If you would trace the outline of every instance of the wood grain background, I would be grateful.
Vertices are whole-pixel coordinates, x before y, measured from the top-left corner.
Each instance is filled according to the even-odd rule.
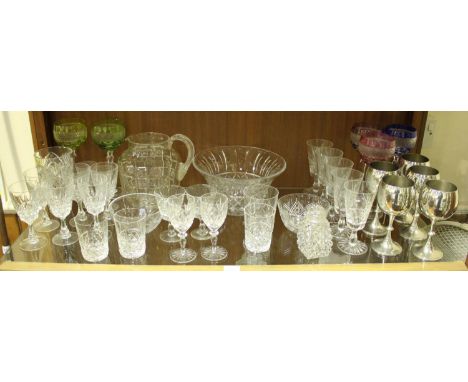
[[[90,134],[91,125],[107,117],[118,117],[124,122],[128,135],[146,131],[154,131],[170,135],[180,133],[187,135],[194,143],[196,151],[219,145],[248,145],[261,147],[275,152],[283,156],[287,162],[287,170],[275,182],[275,186],[290,187],[305,187],[311,184],[307,163],[306,140],[312,138],[323,138],[333,140],[335,147],[344,150],[344,156],[358,163],[359,157],[357,151],[353,150],[350,143],[349,134],[352,125],[357,122],[366,122],[382,127],[392,123],[401,123],[412,124],[419,129],[421,138],[426,116],[426,112],[398,111],[348,112],[344,111],[332,112],[210,112],[206,111],[194,112],[148,112],[144,111],[122,112],[52,111],[54,112],[44,112],[43,117],[48,144],[53,144],[52,129],[54,121],[71,116],[83,118],[88,126],[88,141],[78,149],[78,160],[105,160],[105,153],[93,143]],[[192,166],[182,183],[184,185],[205,182]],[[128,145],[124,144],[115,153],[116,159]],[[183,157],[185,159],[185,147],[177,145]]]

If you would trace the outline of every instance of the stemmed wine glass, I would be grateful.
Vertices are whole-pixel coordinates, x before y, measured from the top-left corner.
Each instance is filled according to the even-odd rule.
[[[435,234],[434,229],[434,225],[436,221],[449,219],[455,212],[458,206],[458,190],[456,185],[444,180],[429,180],[423,185],[419,199],[419,206],[421,213],[431,221],[427,241],[421,246],[413,248],[412,253],[418,258],[424,261],[435,261],[439,260],[443,257],[443,253],[439,248],[433,247],[432,238]]]
[[[107,179],[105,176],[96,176],[94,177],[90,177],[87,182],[85,178],[78,178],[77,184],[81,199],[85,206],[87,211],[93,216],[94,224],[97,225],[98,223],[98,215],[104,211],[108,197],[108,193],[107,186],[108,188]]]
[[[109,163],[114,161],[113,152],[124,142],[125,138],[126,130],[124,125],[119,119],[115,118],[111,118],[97,123],[93,126],[91,135],[94,142],[102,149],[106,150],[107,154],[106,158]]]
[[[71,232],[68,228],[65,219],[71,212],[75,186],[74,185],[74,178],[73,173],[62,173],[59,182],[49,185],[48,188],[49,206],[53,215],[60,219],[61,223],[60,232],[53,236],[52,243],[58,246],[67,246],[76,243],[78,240],[78,236],[76,232]]]
[[[224,223],[227,216],[228,206],[228,197],[224,194],[216,192],[212,192],[204,195],[201,197],[200,208],[201,217],[209,229],[211,240],[211,247],[203,247],[201,250],[201,255],[205,260],[212,261],[220,261],[226,258],[228,254],[227,250],[223,247],[217,245],[217,238],[219,233],[219,229]]]
[[[360,171],[343,167],[337,167],[332,170],[332,176],[334,184],[334,204],[335,212],[339,217],[338,224],[331,226],[331,232],[334,238],[345,238],[349,235],[349,230],[346,225],[345,200],[344,183],[348,180],[362,180],[364,176],[364,173]]]
[[[338,241],[338,249],[344,253],[353,256],[357,256],[365,254],[367,252],[368,248],[366,244],[357,238],[357,232],[363,229],[367,220],[374,198],[374,191],[367,181],[361,180],[347,180],[344,184],[344,192],[346,223],[351,232],[348,240]]]
[[[207,194],[211,191],[210,187],[206,184],[197,184],[189,186],[185,189],[187,193],[195,198],[197,205],[197,212],[196,216],[199,220],[199,227],[191,231],[191,237],[195,239],[201,241],[210,239],[210,233],[201,217],[201,212],[200,208],[201,202],[201,197]]]
[[[40,217],[39,221],[34,223],[34,229],[38,232],[50,232],[58,228],[60,225],[58,221],[50,218],[47,211],[47,205],[48,199],[47,197],[45,180],[40,176],[41,169],[37,167],[33,167],[28,169],[23,172],[23,176],[27,186],[30,192],[34,192],[37,198],[37,202],[38,202],[41,208],[39,215]]]
[[[19,218],[29,226],[28,237],[19,243],[20,248],[25,251],[35,251],[39,250],[47,245],[47,239],[36,234],[32,223],[37,219],[41,206],[38,200],[37,194],[39,193],[39,189],[30,190],[25,182],[16,182],[8,187],[12,201]]]
[[[396,145],[395,138],[385,134],[380,131],[371,131],[361,132],[360,142],[359,140],[358,150],[361,156],[361,161],[363,164],[363,172],[366,172],[368,165],[375,161],[392,161],[394,157]]]
[[[321,185],[319,177],[321,166],[320,153],[319,149],[322,147],[333,147],[333,142],[323,139],[311,139],[306,141],[307,147],[308,158],[309,168],[310,174],[314,179],[312,188],[310,190],[313,194],[318,195],[321,188]]]
[[[339,161],[343,156],[343,151],[337,148],[333,148],[321,147],[320,150],[321,158],[323,165],[323,171],[320,172],[319,176],[321,176],[321,182],[325,185],[325,189],[324,196],[330,203],[334,202],[330,199],[331,189],[331,179],[330,174],[331,166]],[[330,220],[333,221],[335,217],[333,206],[331,206],[329,217]]]
[[[365,178],[369,183],[375,194],[377,193],[378,187],[383,177],[388,174],[398,174],[398,165],[392,162],[388,161],[375,161],[368,166],[365,174]],[[368,236],[373,237],[384,236],[387,232],[384,226],[380,223],[379,216],[380,210],[377,201],[374,202],[375,207],[373,210],[374,214],[372,219],[367,222],[363,232]]]
[[[407,177],[415,183],[415,193],[413,202],[415,207],[415,211],[412,223],[408,228],[401,230],[400,235],[404,238],[413,241],[418,241],[427,239],[427,232],[421,228],[420,228],[418,223],[420,214],[419,209],[419,194],[426,181],[431,180],[439,180],[439,172],[437,169],[427,166],[412,166],[407,173]]]
[[[170,243],[174,243],[179,241],[177,234],[170,220],[168,211],[167,200],[170,196],[175,195],[180,195],[185,193],[185,189],[183,187],[176,185],[172,185],[168,186],[163,186],[155,188],[155,194],[162,219],[168,221],[168,229],[160,233],[160,238],[163,242]]]
[[[396,256],[402,252],[402,246],[392,240],[391,235],[393,228],[393,223],[395,216],[402,215],[410,208],[412,201],[412,197],[414,193],[414,182],[406,177],[399,175],[385,175],[382,179],[377,194],[377,199],[379,207],[389,216],[389,221],[387,229],[387,233],[385,237],[374,241],[371,246],[372,250],[378,254],[384,256]]]
[[[326,182],[327,183],[326,190],[327,198],[330,204],[331,210],[332,210],[329,216],[329,220],[332,222],[337,222],[339,219],[335,205],[336,202],[334,198],[334,184],[333,171],[338,168],[342,168],[347,170],[349,174],[354,166],[354,162],[352,160],[345,158],[333,158],[327,161],[327,166],[328,168],[326,172],[327,177]]]
[[[75,227],[75,219],[82,221],[86,221],[86,214],[83,208],[83,202],[81,198],[81,194],[79,191],[79,187],[86,187],[89,183],[91,172],[91,168],[89,164],[80,162],[74,164],[74,186],[75,184],[74,193],[74,199],[77,203],[78,207],[78,211],[75,217],[71,218],[69,221],[70,226]]]
[[[99,179],[106,183],[106,203],[104,209],[104,211],[108,220],[108,224],[113,224],[112,218],[112,214],[108,210],[109,204],[117,191],[118,165],[112,162],[96,162],[91,167],[91,179],[95,182]]]
[[[353,149],[357,149],[358,147],[361,136],[361,134],[365,134],[369,132],[370,131],[378,131],[378,129],[373,126],[372,125],[365,122],[358,122],[353,125],[351,129],[350,136],[351,143]]]
[[[172,250],[169,255],[171,260],[176,263],[188,263],[192,261],[196,258],[197,254],[193,249],[186,248],[187,231],[193,223],[197,210],[197,204],[194,197],[184,192],[184,193],[170,196],[167,200],[167,209],[169,220],[176,230],[180,241],[180,248]]]
[[[54,139],[58,145],[64,146],[72,149],[73,153],[73,157],[76,157],[76,151],[80,145],[86,142],[87,136],[87,127],[82,119],[78,118],[68,118],[70,119],[65,119],[55,122],[53,128],[53,133]]]
[[[395,155],[397,158],[404,154],[408,154],[415,146],[417,141],[417,130],[413,126],[397,124],[393,124],[385,127],[382,131],[383,133],[388,135],[394,137],[396,141]]]

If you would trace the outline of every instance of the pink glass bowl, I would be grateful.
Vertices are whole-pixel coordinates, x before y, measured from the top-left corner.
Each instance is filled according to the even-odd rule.
[[[368,164],[372,163],[373,161],[377,161],[392,160],[395,154],[396,144],[395,138],[385,134],[379,131],[369,131],[363,134],[361,132],[361,137],[359,142],[358,149],[361,155],[362,161]]]
[[[366,134],[371,131],[378,131],[378,129],[364,122],[359,122],[361,123],[355,123],[351,129],[350,136],[351,141],[353,149],[357,149],[358,147],[361,136],[362,135]]]

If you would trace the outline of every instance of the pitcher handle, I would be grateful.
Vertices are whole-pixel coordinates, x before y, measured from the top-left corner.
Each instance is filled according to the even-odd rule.
[[[181,181],[187,172],[193,160],[195,154],[195,150],[193,142],[186,136],[182,134],[176,134],[171,137],[171,141],[178,141],[183,142],[187,149],[187,158],[185,162],[180,164],[176,175],[178,183]]]

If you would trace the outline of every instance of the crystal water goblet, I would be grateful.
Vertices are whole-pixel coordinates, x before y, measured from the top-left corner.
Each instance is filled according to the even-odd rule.
[[[61,146],[53,146],[49,147],[43,148],[35,152],[34,155],[36,166],[40,168],[42,178],[48,182],[48,184],[52,184],[56,182],[60,183],[62,174],[65,173],[69,173],[73,171],[74,158],[72,149]]]
[[[365,178],[374,191],[375,196],[377,193],[378,187],[383,177],[388,174],[392,174],[396,175],[398,172],[398,165],[389,161],[375,161],[368,166],[365,174]],[[373,211],[373,218],[368,221],[363,231],[368,237],[375,237],[384,236],[388,230],[381,224],[379,219],[380,209],[376,200],[375,199]]]
[[[217,240],[220,228],[224,223],[226,219],[228,210],[228,197],[224,194],[217,192],[211,192],[201,196],[200,204],[200,211],[202,220],[204,221],[209,230],[211,239],[211,247],[203,247],[201,250],[201,256],[206,260],[215,262],[220,261],[226,258],[229,252],[223,247],[217,245]]]
[[[144,209],[136,208],[126,208],[118,211],[114,214],[115,227],[120,255],[124,258],[129,259],[136,259],[141,257],[145,254],[146,248],[146,212]]]
[[[168,217],[171,223],[177,232],[180,240],[180,248],[172,250],[169,255],[170,258],[173,262],[181,264],[188,263],[192,261],[196,258],[197,254],[193,249],[186,248],[186,244],[187,232],[193,223],[197,210],[197,204],[194,197],[184,192],[181,194],[176,194],[168,197],[167,202],[167,207]]]
[[[28,233],[28,237],[19,243],[19,247],[24,251],[35,251],[39,250],[47,245],[47,239],[42,236],[36,234],[33,223],[38,217],[41,207],[37,197],[38,189],[30,190],[25,182],[17,182],[12,184],[8,188],[14,208],[20,219],[29,226]]]
[[[332,176],[334,184],[334,204],[335,212],[339,219],[336,225],[331,226],[331,230],[332,236],[339,239],[349,237],[349,229],[346,224],[345,201],[344,183],[348,180],[362,180],[364,177],[364,173],[360,171],[343,167],[336,167],[332,169]]]
[[[37,196],[37,201],[40,205],[41,209],[39,213],[39,220],[34,223],[34,227],[35,231],[40,232],[50,232],[58,228],[60,225],[58,221],[50,218],[47,209],[47,191],[45,181],[40,175],[41,169],[37,167],[33,167],[28,169],[23,172],[23,176],[29,191],[35,193]]]
[[[402,246],[392,240],[391,233],[393,230],[393,223],[395,216],[402,215],[410,208],[414,191],[414,182],[406,177],[399,175],[385,175],[382,179],[377,194],[377,199],[379,206],[383,212],[389,216],[389,221],[387,229],[387,233],[385,237],[374,241],[371,245],[373,251],[382,256],[396,256],[402,252]]]
[[[246,249],[254,254],[266,252],[268,251],[271,245],[276,210],[269,204],[253,202],[248,204],[244,208],[244,221],[245,237],[244,244]]]
[[[108,209],[109,204],[116,193],[117,189],[118,171],[118,165],[113,162],[97,162],[91,166],[91,177],[94,181],[97,179],[103,179],[107,184],[106,190],[107,190],[106,198],[106,202],[105,206],[104,211],[108,220],[108,224],[113,225],[112,216]]]
[[[197,212],[195,217],[199,220],[199,226],[190,233],[192,238],[202,241],[210,239],[210,233],[205,224],[201,216],[201,208],[200,210],[201,202],[201,197],[206,194],[210,193],[211,189],[209,185],[205,184],[196,184],[188,187],[187,186],[185,190],[187,193],[195,198],[197,205]]]
[[[279,192],[277,188],[269,185],[263,184],[255,184],[246,187],[243,192],[244,194],[244,201],[245,205],[255,202],[260,203],[264,203],[272,206],[276,210],[277,205],[278,201]]]
[[[436,221],[445,220],[449,219],[455,212],[458,206],[458,190],[456,185],[450,182],[443,180],[427,180],[422,188],[419,199],[419,208],[422,214],[430,220],[430,228],[427,240],[423,245],[414,247],[411,252],[418,258],[424,261],[435,261],[440,260],[443,256],[443,251],[432,244],[432,238],[435,234],[434,229],[434,225]]]
[[[78,118],[70,118],[61,120],[55,122],[53,128],[53,135],[54,139],[58,145],[70,148],[73,152],[73,157],[76,157],[76,151],[82,143],[83,144],[87,139],[87,127],[85,123],[82,119]]]
[[[363,242],[359,240],[358,241],[357,232],[363,229],[366,223],[375,195],[374,191],[367,181],[363,180],[347,180],[344,184],[344,192],[346,223],[350,230],[350,234],[348,240],[339,241],[337,246],[340,251],[351,256],[359,256],[365,254],[369,247]]]
[[[333,142],[328,140],[322,139],[310,139],[306,141],[307,147],[309,170],[311,176],[314,179],[312,188],[310,190],[313,194],[318,195],[321,188],[321,185],[319,177],[320,169],[322,168],[321,163],[321,159],[320,155],[319,148],[324,147],[333,147]]]
[[[80,162],[74,164],[74,200],[76,201],[78,208],[77,214],[69,220],[69,225],[72,227],[76,227],[75,220],[86,220],[86,214],[83,207],[83,201],[81,198],[81,194],[79,191],[79,187],[86,187],[89,183],[90,178],[91,174],[91,168],[89,164]]]
[[[162,219],[168,222],[168,228],[160,233],[160,238],[163,242],[170,243],[175,243],[179,241],[177,234],[170,220],[168,211],[167,200],[170,196],[175,195],[180,195],[185,193],[185,188],[177,185],[171,185],[167,186],[163,186],[155,188],[155,195],[157,199]]]
[[[323,165],[323,171],[320,173],[321,177],[321,181],[325,188],[324,192],[321,196],[328,200],[331,205],[332,201],[330,198],[331,188],[331,179],[330,174],[331,166],[339,161],[343,156],[343,151],[339,149],[335,148],[321,148],[320,151],[322,157]],[[334,221],[335,217],[333,208],[331,208],[329,212],[329,220]]]
[[[411,167],[407,173],[407,177],[414,182],[414,186],[415,194],[413,198],[413,202],[415,211],[411,225],[407,228],[401,230],[400,235],[404,238],[413,241],[419,241],[427,239],[427,232],[418,226],[420,214],[418,203],[419,205],[419,194],[426,181],[431,180],[439,180],[439,171],[433,167],[417,165]]]
[[[53,215],[61,220],[60,232],[53,236],[52,243],[58,246],[67,246],[76,243],[78,240],[78,236],[76,232],[71,232],[68,228],[65,220],[71,212],[75,186],[74,185],[74,179],[73,174],[63,174],[62,180],[62,184],[49,185],[48,189],[49,207]]]
[[[85,181],[85,179],[78,179],[78,189],[80,193],[80,197],[83,202],[86,209],[89,213],[93,215],[95,224],[99,223],[98,222],[98,215],[102,213],[105,209],[108,193],[107,188],[108,186],[106,177],[91,177],[88,181],[82,184],[81,185],[81,180]]]
[[[125,141],[126,130],[124,125],[119,119],[115,118],[111,118],[97,123],[93,126],[91,135],[94,142],[102,149],[106,150],[107,155],[106,156],[107,162],[112,163],[114,160],[113,152]]]

